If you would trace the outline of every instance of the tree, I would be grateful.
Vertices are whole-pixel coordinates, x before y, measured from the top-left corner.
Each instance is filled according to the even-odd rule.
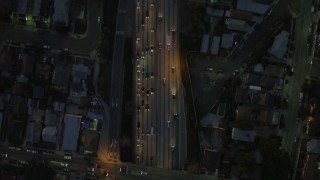
[[[244,173],[245,172],[246,172],[251,168],[254,163],[254,158],[252,154],[253,153],[248,152],[240,151],[242,152],[237,153],[236,158],[235,160],[237,165],[238,165],[239,171]]]
[[[39,159],[32,159],[26,167],[26,179],[29,180],[54,180],[55,174],[56,174],[54,170],[49,164],[47,160]]]
[[[279,138],[276,136],[271,136],[264,138],[260,139],[260,140],[258,144],[259,148],[261,152],[264,156],[269,156],[275,154],[280,153],[280,147],[281,143]]]

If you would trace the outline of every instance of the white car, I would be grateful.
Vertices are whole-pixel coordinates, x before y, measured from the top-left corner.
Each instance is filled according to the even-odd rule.
[[[101,19],[100,15],[97,19],[98,23],[102,22],[101,21]]]
[[[45,49],[49,49],[48,50],[52,48],[48,45],[43,45],[44,50]]]

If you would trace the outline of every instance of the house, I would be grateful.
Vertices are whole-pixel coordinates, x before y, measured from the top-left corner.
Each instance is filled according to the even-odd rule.
[[[223,17],[224,15],[225,10],[223,9],[218,9],[207,6],[206,10],[206,14],[210,16],[219,17]]]
[[[248,22],[248,21],[252,21],[254,16],[253,15],[251,12],[243,11],[235,9],[231,9],[231,10],[226,11],[226,17],[230,17],[229,18],[242,20]]]
[[[51,11],[51,3],[53,3],[49,0],[35,0],[33,6],[33,20],[43,22],[45,21],[46,17],[48,17]]]
[[[25,124],[24,120],[21,119],[16,117],[16,116],[9,115],[7,125],[7,139],[10,141],[18,142],[22,142],[22,141],[24,134]]]
[[[221,42],[221,46],[222,48],[226,48],[228,49],[233,47],[233,40],[234,42],[233,35],[230,33],[223,33]]]
[[[242,130],[237,128],[233,128],[232,130],[232,134],[231,138],[234,140],[236,140],[248,142],[254,142],[255,136],[256,136],[256,132],[253,130]]]
[[[282,77],[286,74],[285,73],[284,67],[277,65],[272,64],[268,64],[265,68],[264,72],[262,73],[265,75],[271,77]]]
[[[61,150],[73,151],[77,151],[78,144],[79,130],[80,130],[81,116],[77,116],[68,114],[65,114],[64,119],[64,124],[63,137]]]
[[[214,36],[213,39],[211,47],[211,54],[216,55],[218,54],[220,45],[221,37],[217,36]]]
[[[28,76],[32,75],[32,74],[34,71],[34,63],[36,62],[35,57],[35,55],[31,54],[23,54],[22,61],[22,66],[21,73],[24,75]]]
[[[70,0],[55,0],[54,3],[54,11],[51,19],[53,23],[60,22],[66,25],[70,24],[69,23],[69,16]]]
[[[36,64],[35,75],[39,77],[40,77],[40,78],[45,80],[48,81],[50,80],[51,70],[51,68],[49,64],[36,63],[38,64]]]
[[[319,156],[320,152],[320,139],[313,138],[312,140],[311,138],[311,140],[307,142],[307,152],[309,153],[318,154]]]
[[[0,70],[4,71],[8,71],[12,70],[13,64],[13,60],[11,54],[8,52],[4,52],[0,54]]]
[[[209,35],[208,34],[204,34],[202,37],[202,42],[200,52],[203,53],[207,53],[209,44]]]
[[[56,126],[47,126],[43,128],[42,132],[41,136],[42,134],[42,141],[46,142],[55,143],[56,143],[57,137],[57,130]]]
[[[14,12],[14,13],[17,17],[18,18],[21,20],[24,20],[25,21],[27,16],[28,8],[28,0],[18,0],[14,1],[14,6],[13,4]]]
[[[220,119],[217,115],[210,113],[209,113],[201,119],[200,123],[201,127],[208,127],[217,128],[219,127]]]
[[[30,122],[27,124],[26,137],[26,142],[29,143],[33,144],[34,143],[38,143],[40,142],[40,138],[41,134],[42,126],[40,122]]]
[[[283,30],[282,32],[275,37],[273,44],[269,50],[269,53],[273,55],[274,56],[279,59],[283,59],[285,54],[286,54],[288,48],[287,46],[289,41],[289,37],[290,33],[288,32]]]
[[[65,64],[57,64],[54,69],[54,73],[55,75],[53,79],[52,77],[52,84],[53,86],[58,88],[61,89],[61,88],[66,90],[67,89],[68,89],[70,82],[71,67]]]
[[[11,101],[10,99],[10,104],[12,108],[11,114],[12,113],[13,113],[17,115],[25,115],[27,112],[27,99],[19,96],[12,96]]]
[[[44,125],[45,124],[47,126],[55,126],[57,121],[58,116],[57,115],[54,111],[50,110],[47,109],[45,113]]]
[[[246,21],[237,19],[230,18],[229,17],[226,21],[227,28],[230,30],[233,30],[243,32],[247,31],[249,28],[249,27],[246,23]]]
[[[44,93],[45,95],[44,88],[42,86],[38,85],[37,85],[33,87],[33,98],[37,99],[41,99],[44,98]]]
[[[261,15],[265,14],[270,7],[270,5],[258,3],[253,0],[237,0],[236,10],[246,11]]]
[[[86,1],[84,0],[72,0],[71,3],[71,13],[70,13],[73,19],[82,20],[86,19],[85,18]]]
[[[238,106],[237,113],[237,120],[247,120],[252,123],[253,123],[254,126],[262,127],[263,126],[269,126],[278,125],[280,122],[281,117],[281,113],[277,111],[263,108],[255,106],[245,105],[241,105],[243,106]]]

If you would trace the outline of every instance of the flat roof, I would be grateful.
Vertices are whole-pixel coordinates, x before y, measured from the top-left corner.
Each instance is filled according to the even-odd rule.
[[[242,130],[237,128],[233,128],[232,131],[232,139],[235,140],[250,142],[254,142],[255,136],[256,136],[256,132],[253,130]]]
[[[63,141],[62,148],[63,150],[76,151],[77,149],[78,141],[80,126],[81,116],[77,116],[68,114],[65,114],[64,119],[64,124]]]
[[[201,48],[200,52],[203,53],[207,53],[208,49],[209,41],[209,35],[208,34],[204,34],[202,37],[202,41]]]
[[[211,47],[211,54],[216,55],[217,55],[219,51],[221,38],[218,36],[214,36],[213,39]]]
[[[70,0],[55,0],[54,3],[54,12],[52,16],[53,23],[54,22],[61,21],[66,23],[66,25],[68,24],[69,8]]]
[[[252,0],[237,0],[237,4],[236,8],[239,10],[252,12],[258,14],[263,14],[269,9],[270,5],[263,4],[255,2]]]

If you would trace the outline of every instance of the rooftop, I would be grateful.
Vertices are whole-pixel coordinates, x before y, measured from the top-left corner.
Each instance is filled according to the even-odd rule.
[[[63,138],[62,149],[64,150],[73,151],[77,151],[78,141],[80,126],[81,116],[77,116],[68,114],[65,114],[64,121],[64,127]]]
[[[256,132],[253,130],[242,130],[237,128],[233,128],[232,131],[232,139],[235,140],[243,141],[248,142],[254,142],[255,136],[256,136]]]

